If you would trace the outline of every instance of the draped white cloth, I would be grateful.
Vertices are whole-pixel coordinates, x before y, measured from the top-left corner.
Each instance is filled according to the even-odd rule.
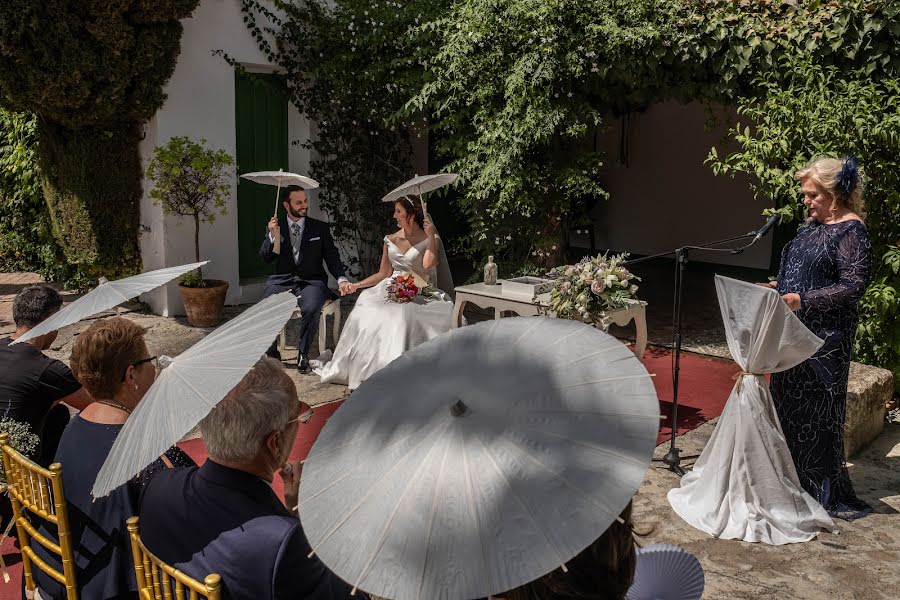
[[[393,270],[392,275],[374,286],[361,292],[342,332],[332,360],[316,371],[321,377],[321,383],[341,383],[353,390],[369,377],[408,350],[450,330],[453,304],[448,294],[436,285],[442,284],[452,289],[452,281],[449,277],[449,270],[423,269],[423,257],[428,238],[403,252],[386,236],[384,239]],[[418,295],[415,302],[401,304],[387,300],[387,290],[392,278],[402,272],[415,272],[437,289],[437,293],[427,298]],[[443,251],[439,248],[439,265],[447,263]]]
[[[789,369],[810,358],[824,342],[806,328],[790,310],[775,290],[716,275],[715,282],[729,349],[735,361],[742,369],[712,436],[691,471],[682,478],[681,487],[670,490],[667,497],[675,512],[691,525],[716,537],[778,545],[812,540],[822,528],[834,532],[835,525],[823,507],[802,489],[764,375]]]

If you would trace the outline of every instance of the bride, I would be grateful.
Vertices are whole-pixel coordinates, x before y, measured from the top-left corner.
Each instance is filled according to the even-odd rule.
[[[352,293],[367,287],[360,295],[343,329],[332,360],[316,371],[321,377],[322,383],[344,383],[352,390],[369,377],[408,350],[432,338],[450,330],[453,304],[448,294],[453,292],[452,281],[440,239],[430,219],[425,216],[420,198],[413,196],[404,196],[395,202],[393,216],[400,229],[393,234],[385,236],[380,271],[359,282],[350,284]],[[412,303],[397,303],[389,300],[387,290],[393,277],[404,272],[413,273],[423,279],[433,288],[441,288],[428,296],[418,295]]]

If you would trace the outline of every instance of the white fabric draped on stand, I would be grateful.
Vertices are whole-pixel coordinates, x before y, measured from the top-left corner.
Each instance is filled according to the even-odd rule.
[[[833,532],[835,525],[823,507],[802,489],[764,375],[789,369],[810,358],[824,343],[803,325],[773,289],[716,275],[715,282],[729,349],[734,359],[742,369],[712,436],[690,472],[681,479],[681,487],[670,490],[667,497],[675,512],[691,525],[716,537],[778,545],[812,540],[822,528]]]

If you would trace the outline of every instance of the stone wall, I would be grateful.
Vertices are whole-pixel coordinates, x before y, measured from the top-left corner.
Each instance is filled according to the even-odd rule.
[[[893,374],[888,370],[852,362],[849,377],[845,426],[844,431],[844,456],[850,457],[864,447],[881,433],[885,425],[886,405],[893,395]]]

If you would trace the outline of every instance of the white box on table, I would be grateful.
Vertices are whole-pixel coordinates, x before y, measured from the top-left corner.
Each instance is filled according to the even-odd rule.
[[[536,296],[549,292],[554,285],[554,281],[542,278],[525,276],[526,277],[519,277],[508,280],[504,279],[499,279],[497,284],[500,284],[502,295],[518,300],[533,301]]]

